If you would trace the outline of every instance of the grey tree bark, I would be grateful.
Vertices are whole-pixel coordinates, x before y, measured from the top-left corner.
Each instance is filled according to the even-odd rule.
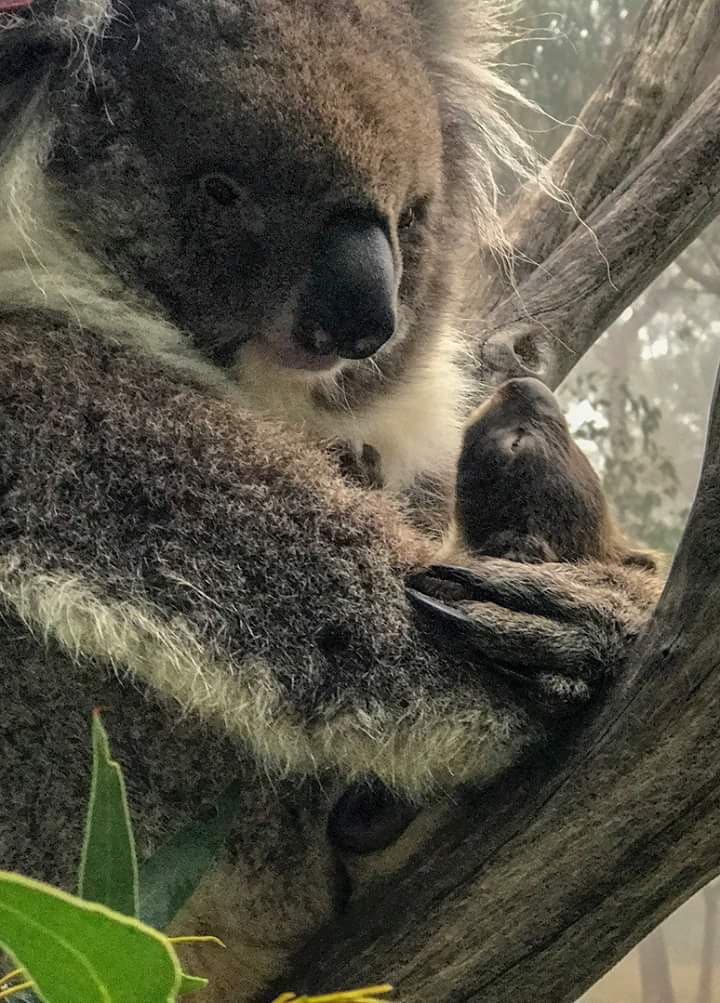
[[[656,146],[716,74],[720,20],[720,6],[716,0],[687,0],[683,3],[652,0],[645,4],[629,41],[603,85],[591,96],[579,116],[580,127],[570,133],[548,166],[547,175],[558,190],[569,194],[570,202],[550,199],[542,190],[529,188],[514,204],[507,228],[519,251],[511,277],[503,268],[490,269],[483,299],[489,309],[513,295],[513,290],[539,265],[543,264],[568,236],[601,205]]]
[[[390,980],[405,1003],[508,1002],[572,1003],[680,904],[720,871],[720,727],[720,676],[717,671],[720,636],[720,393],[716,388],[699,491],[653,621],[631,655],[629,669],[587,721],[581,734],[550,761],[535,762],[480,794],[465,791],[430,850],[411,869],[354,905],[340,924],[323,932],[286,984],[317,991]],[[585,132],[574,132],[550,166],[553,177],[571,192],[582,223],[562,205],[531,193],[516,207],[511,223],[526,258],[516,269],[516,292],[499,272],[487,286],[487,324],[477,337],[477,374],[480,380],[499,381],[513,375],[539,375],[554,388],[612,321],[720,211],[720,78],[714,79],[694,101],[697,74],[720,47],[719,0],[648,0],[628,50],[584,111]]]
[[[491,310],[477,344],[478,377],[494,383],[515,375],[537,375],[555,388],[585,352],[634,299],[673,261],[720,211],[720,77],[716,78],[692,104],[675,126],[583,223],[578,227],[517,288],[517,292]]]

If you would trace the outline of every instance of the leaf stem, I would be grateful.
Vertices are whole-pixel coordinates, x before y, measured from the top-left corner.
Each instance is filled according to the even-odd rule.
[[[10,998],[23,991],[32,988],[33,984],[30,980],[25,982],[20,983],[0,992],[0,1000],[10,999]]]

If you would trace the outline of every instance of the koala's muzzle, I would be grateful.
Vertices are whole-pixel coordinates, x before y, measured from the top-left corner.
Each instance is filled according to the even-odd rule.
[[[371,356],[393,336],[396,325],[396,270],[390,243],[381,226],[371,220],[344,220],[332,224],[323,236],[312,271],[306,286],[293,336],[302,347],[319,355],[333,353],[345,359],[363,359]]]

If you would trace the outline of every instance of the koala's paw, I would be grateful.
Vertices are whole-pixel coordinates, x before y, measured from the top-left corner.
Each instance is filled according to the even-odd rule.
[[[380,453],[371,445],[365,443],[360,454],[348,443],[341,440],[328,444],[328,451],[336,462],[342,475],[350,482],[363,488],[381,490],[384,486],[384,480]]]
[[[498,674],[508,685],[517,687],[525,699],[541,704],[549,711],[563,714],[588,701],[601,683],[617,671],[627,655],[628,648],[647,619],[648,610],[627,601],[621,578],[613,582],[599,572],[595,583],[587,567],[581,571],[568,565],[522,565],[506,559],[477,560],[472,569],[442,565],[434,566],[410,576],[407,583],[408,597],[438,645],[457,649],[458,655],[476,661],[484,670]]]

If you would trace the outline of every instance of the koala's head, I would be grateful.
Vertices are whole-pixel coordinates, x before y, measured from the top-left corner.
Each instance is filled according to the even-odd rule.
[[[655,570],[655,555],[627,545],[610,512],[599,477],[573,438],[554,394],[540,381],[529,377],[507,381],[471,415],[465,431],[456,487],[455,521],[458,537],[470,551],[487,556],[505,557],[529,563],[549,561],[576,562],[587,560],[633,564]]]
[[[434,0],[47,0],[0,0],[0,40],[5,90],[31,71],[38,80],[31,125],[46,135],[41,177],[58,218],[89,255],[133,291],[153,303],[217,365],[233,368],[249,344],[271,366],[308,374],[349,369],[376,355],[390,373],[434,331],[446,309],[456,263],[477,238],[472,217],[479,203],[468,152],[490,122],[475,121],[475,105],[464,104],[440,69],[439,37],[450,46],[449,10],[475,6]]]

